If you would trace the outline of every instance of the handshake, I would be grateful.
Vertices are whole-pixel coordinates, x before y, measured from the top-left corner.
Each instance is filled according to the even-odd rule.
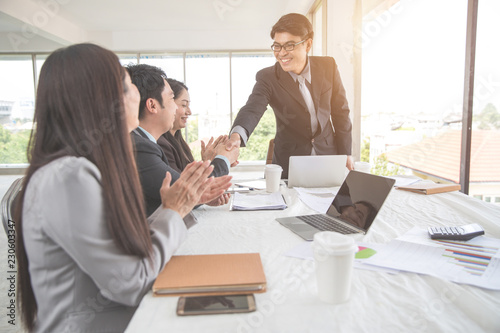
[[[234,134],[229,137],[226,135],[222,135],[215,139],[211,137],[208,143],[201,141],[201,157],[203,161],[209,160],[213,160],[217,155],[221,155],[226,157],[229,161],[231,167],[235,166],[239,163],[238,159],[239,155],[240,139],[238,134]]]

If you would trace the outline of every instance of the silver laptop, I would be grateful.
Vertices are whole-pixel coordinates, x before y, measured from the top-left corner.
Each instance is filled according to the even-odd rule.
[[[335,197],[326,214],[319,214],[279,218],[275,219],[280,223],[298,235],[307,240],[312,240],[315,233],[322,231],[335,231],[344,234],[365,234],[371,226],[374,220],[393,187],[396,180],[361,172],[350,171]]]
[[[329,187],[340,186],[345,178],[347,170],[346,165],[347,155],[314,155],[312,156],[291,156],[289,160],[288,187],[304,187],[308,188],[321,187]]]

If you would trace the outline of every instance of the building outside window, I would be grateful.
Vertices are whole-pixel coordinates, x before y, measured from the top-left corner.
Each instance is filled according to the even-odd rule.
[[[33,126],[34,104],[34,90],[33,67],[31,55],[0,55],[0,73],[2,73],[0,80],[0,164],[18,164],[27,163],[26,150],[30,132]]]
[[[383,174],[402,171],[396,164],[421,177],[440,182],[459,183],[460,179],[462,116],[463,112],[464,78],[467,13],[467,1],[445,0],[437,2],[428,0],[416,1],[402,0],[381,11],[374,10],[364,16],[362,32],[363,57],[362,84],[362,137],[364,156]],[[500,118],[500,67],[497,60],[500,55],[498,43],[491,43],[500,27],[498,21],[492,17],[500,9],[497,1],[484,0],[479,5],[474,104],[474,120],[472,134],[471,166],[469,194],[486,201],[489,194],[500,193],[500,170],[496,156],[500,156],[500,120],[494,121]]]

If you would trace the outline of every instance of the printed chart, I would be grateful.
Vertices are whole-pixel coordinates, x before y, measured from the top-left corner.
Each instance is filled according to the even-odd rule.
[[[499,249],[498,247],[467,244],[440,240],[435,242],[445,247],[442,256],[449,259],[447,262],[461,267],[466,273],[477,276],[482,276],[489,266],[494,255],[498,253]]]
[[[431,240],[427,234],[426,230],[416,228],[399,238],[392,241],[375,254],[368,258],[364,262],[375,266],[436,276],[455,282],[469,284],[489,289],[500,290],[500,240],[481,236],[475,238],[467,242],[438,240]]]
[[[359,248],[358,252],[355,255],[355,259],[365,259],[369,258],[375,254],[376,254],[377,251],[372,248],[364,246],[360,246],[357,248]]]

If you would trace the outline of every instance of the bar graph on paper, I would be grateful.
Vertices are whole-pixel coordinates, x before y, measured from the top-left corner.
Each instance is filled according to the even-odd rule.
[[[458,266],[462,268],[464,272],[476,276],[482,276],[485,272],[490,264],[493,257],[499,251],[498,247],[467,244],[457,242],[438,240],[440,241],[434,241],[444,247],[444,252],[442,256],[449,259],[447,262]]]
[[[382,267],[435,276],[459,283],[469,284],[489,289],[500,290],[500,240],[481,236],[467,242],[439,240],[431,240],[424,229],[414,228],[402,236],[392,241],[371,257],[366,259],[366,263]]]

